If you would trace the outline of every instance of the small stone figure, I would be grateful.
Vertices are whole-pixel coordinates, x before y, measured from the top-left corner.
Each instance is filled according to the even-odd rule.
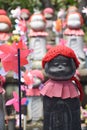
[[[67,39],[67,44],[66,45],[74,50],[76,55],[78,58],[80,62],[80,64],[79,68],[85,68],[85,54],[83,50],[84,46],[84,42],[83,39],[84,33],[82,29],[81,28],[83,24],[83,19],[80,13],[78,12],[74,12],[76,11],[69,13],[68,14],[66,20],[67,27],[64,33],[65,37],[66,41]]]
[[[73,50],[70,48],[63,45],[58,45],[56,46],[51,48],[47,53],[42,60],[42,65],[45,70],[45,72],[47,75],[49,79],[49,80],[45,82],[44,86],[41,90],[41,94],[43,95],[43,99],[44,117],[44,123],[43,130],[81,130],[80,113],[80,102],[79,98],[82,99],[83,92],[81,86],[80,82],[74,76],[75,72],[79,65],[79,62]]]
[[[28,99],[29,99],[29,103],[27,108],[28,112],[28,120],[32,120],[32,122],[35,122],[42,119],[43,117],[43,102],[42,97],[40,93],[40,88],[42,85],[43,79],[44,81],[44,76],[41,70],[36,70],[36,69],[34,70],[26,71],[23,75],[23,79],[25,84],[27,85],[26,88],[25,93]]]
[[[56,46],[58,44],[63,37],[63,33],[66,27],[66,11],[64,9],[60,9],[57,14],[57,20],[53,23],[54,27],[53,29],[55,33],[55,40]]]
[[[30,31],[30,27],[29,24],[30,22],[29,21],[31,14],[29,10],[25,8],[22,8],[20,11],[20,20],[21,18],[20,22],[22,25],[25,24],[25,27],[26,31],[25,29],[26,35],[27,38],[27,34],[28,35]]]
[[[5,10],[1,9],[0,10],[0,44],[7,43],[8,40],[10,39],[11,35],[10,31],[11,27],[11,21],[7,15],[7,12]]]
[[[67,9],[67,14],[75,12],[78,12],[78,8],[75,6],[69,6],[68,11]]]
[[[46,19],[46,32],[48,33],[47,40],[47,45],[54,45],[55,41],[54,43],[55,39],[55,33],[53,31],[53,23],[54,19],[53,21],[54,14],[54,10],[52,8],[48,7],[43,10],[43,14]]]
[[[46,37],[48,34],[45,30],[46,24],[46,20],[44,16],[39,12],[37,12],[31,16],[30,21],[30,26],[31,28],[29,36],[30,40],[29,47],[31,49],[33,49],[33,53],[32,53],[30,58],[33,62],[32,63],[32,69],[41,69],[42,65],[41,67],[41,61],[46,52]]]
[[[22,8],[20,14],[20,18],[23,20],[28,21],[30,17],[30,11],[28,9]]]
[[[35,122],[43,119],[43,102],[42,97],[40,93],[40,85],[41,87],[43,80],[44,82],[44,77],[42,72],[40,71],[42,70],[31,70],[31,73],[33,77],[33,84],[32,88],[27,90],[26,93],[27,97],[29,97],[30,102],[28,103],[31,103],[27,106],[30,106],[31,104],[31,108],[29,109],[31,109],[31,113],[29,113],[29,116],[31,114],[31,118],[32,122]]]
[[[13,27],[15,27],[13,31],[13,34],[16,35],[20,35],[24,42],[26,42],[27,45],[27,39],[28,41],[27,37],[29,36],[27,36],[29,32],[27,31],[29,31],[28,27],[30,15],[30,11],[29,10],[24,8],[22,9],[19,7],[15,8],[17,9],[11,10],[11,15],[14,19],[15,17],[15,26]]]

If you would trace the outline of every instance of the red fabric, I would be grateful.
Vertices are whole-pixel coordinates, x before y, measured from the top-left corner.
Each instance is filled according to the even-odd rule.
[[[43,11],[44,14],[49,13],[53,14],[54,12],[52,8],[45,8]]]
[[[84,36],[84,33],[82,29],[72,29],[68,28],[64,31],[64,35],[71,35],[80,36]]]
[[[11,35],[10,33],[4,33],[0,32],[0,39],[1,41],[5,41],[9,39]]]
[[[77,68],[79,66],[79,62],[73,50],[70,48],[66,46],[62,45],[56,45],[58,46],[51,47],[51,48],[46,54],[42,60],[42,65],[44,69],[45,63],[46,63],[50,61],[54,58],[59,55],[62,55],[66,57],[71,58],[74,60],[76,67]]]
[[[72,77],[71,81],[72,80],[74,80],[77,85],[78,88],[80,92],[80,100],[82,101],[84,95],[83,91],[82,86],[80,83],[76,78],[77,77]]]
[[[21,8],[21,13],[25,12],[26,13],[29,15],[30,15],[30,11],[27,9],[23,8],[22,10]]]
[[[11,28],[11,21],[8,16],[2,15],[0,15],[0,23],[5,23],[9,25]]]
[[[31,30],[29,35],[27,36],[31,37],[36,36],[34,37],[41,36],[48,36],[48,33],[44,31],[37,31],[39,32]]]
[[[26,95],[29,96],[40,96],[40,90],[37,88],[32,89],[34,88],[30,89],[29,88],[26,92]]]
[[[0,10],[0,15],[7,15],[7,12],[5,10],[1,9]]]
[[[75,86],[71,80],[63,81],[55,81],[50,79],[43,85],[45,86],[41,89],[40,93],[43,95],[47,95],[47,96],[52,98],[53,97],[58,97],[64,99],[68,98],[72,98],[79,97],[80,93],[79,91]]]

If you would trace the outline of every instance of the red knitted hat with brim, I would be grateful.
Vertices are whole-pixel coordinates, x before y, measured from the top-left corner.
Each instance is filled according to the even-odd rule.
[[[10,26],[11,26],[11,22],[8,16],[2,15],[0,15],[0,23],[5,23],[9,25]]]
[[[58,45],[53,47],[46,53],[47,54],[43,57],[42,62],[42,66],[44,69],[45,64],[55,58],[56,56],[61,55],[66,56],[64,57],[72,58],[74,61],[77,69],[80,63],[77,58],[73,50],[70,48],[66,46],[62,45]]]
[[[7,15],[7,12],[5,10],[1,9],[0,10],[0,15]]]
[[[53,9],[48,7],[49,8],[45,8],[43,11],[44,14],[48,13],[53,14],[54,13]]]
[[[21,8],[21,13],[23,13],[23,12],[28,14],[29,15],[30,15],[30,11],[27,9],[23,8],[22,10]]]

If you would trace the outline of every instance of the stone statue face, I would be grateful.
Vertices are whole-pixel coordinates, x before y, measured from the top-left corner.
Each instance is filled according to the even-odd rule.
[[[28,20],[30,16],[28,16],[30,15],[24,12],[22,12],[21,15],[21,19],[26,20]]]
[[[66,16],[66,11],[64,9],[60,9],[57,14],[57,17],[61,19],[63,22],[65,20]]]
[[[73,28],[74,29],[75,28],[76,29],[81,27],[81,21],[80,16],[76,13],[71,13],[73,14],[69,14],[67,21],[67,25],[69,28]]]
[[[9,25],[6,23],[0,23],[0,32],[8,32],[10,29]]]
[[[38,14],[39,15],[34,15],[32,16],[30,24],[31,28],[37,31],[44,30],[46,24],[44,20],[43,21],[43,16]]]
[[[44,15],[47,20],[48,20],[52,19],[53,15],[50,13],[45,13]]]
[[[56,57],[49,62],[48,61],[45,65],[45,71],[48,77],[54,80],[67,80],[71,78],[74,74],[76,69],[75,64],[73,60],[73,59],[60,55]]]

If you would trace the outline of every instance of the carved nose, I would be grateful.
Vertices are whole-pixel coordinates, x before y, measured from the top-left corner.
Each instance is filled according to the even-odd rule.
[[[58,68],[61,69],[64,67],[61,65],[59,65]]]
[[[61,65],[59,65],[58,68],[59,71],[64,70],[64,67]]]

